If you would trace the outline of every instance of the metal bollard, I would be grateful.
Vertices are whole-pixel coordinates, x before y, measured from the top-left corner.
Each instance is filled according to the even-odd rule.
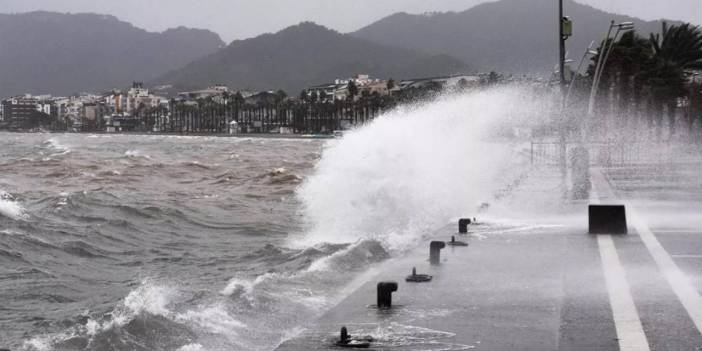
[[[341,329],[340,334],[340,340],[338,340],[342,343],[348,343],[348,342],[350,338],[348,334],[347,328],[344,325]]]
[[[440,250],[446,247],[446,244],[442,241],[432,241],[430,244],[430,264],[435,265],[439,265],[440,263]]]
[[[463,219],[459,219],[458,223],[459,231],[460,234],[467,234],[468,232],[468,226],[472,223],[471,220],[472,219],[465,218],[461,218]]]
[[[380,282],[377,286],[377,305],[379,309],[388,309],[392,307],[392,293],[398,290],[398,284],[395,282]]]

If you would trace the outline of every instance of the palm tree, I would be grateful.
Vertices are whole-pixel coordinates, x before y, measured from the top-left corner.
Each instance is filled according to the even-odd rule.
[[[691,70],[697,70],[702,69],[702,33],[699,28],[688,23],[668,27],[667,23],[663,21],[661,34],[651,35],[650,41],[653,48],[653,55],[651,64],[645,75],[651,87],[652,101],[658,122],[658,137],[661,133],[664,107],[667,107],[670,136],[675,134],[675,112],[677,108],[677,99],[685,95],[686,73]]]
[[[621,116],[620,125],[628,125],[631,120],[631,116],[637,112],[641,101],[645,83],[642,77],[642,73],[650,63],[650,59],[653,54],[652,46],[649,40],[639,36],[633,31],[624,34],[618,42],[614,45],[608,64],[605,68],[605,72],[609,71],[608,76],[613,77],[610,81],[616,87],[616,115]],[[610,87],[606,84],[600,89],[607,89]]]
[[[348,93],[348,95],[352,101],[358,94],[358,88],[356,84],[353,80],[350,80],[347,87]]]

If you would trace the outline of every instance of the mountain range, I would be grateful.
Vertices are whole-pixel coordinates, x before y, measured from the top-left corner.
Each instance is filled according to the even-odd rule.
[[[305,22],[273,34],[265,34],[255,38],[232,42],[228,47],[159,78],[155,83],[160,84],[171,84],[181,89],[190,89],[217,83],[249,90],[283,89],[291,93],[312,85],[330,82],[337,78],[350,77],[359,73],[366,73],[376,77],[401,77],[442,75],[465,72],[469,70],[468,66],[461,61],[444,54],[428,54],[413,50],[378,44],[334,31],[310,22]]]
[[[127,86],[134,80],[150,80],[199,58],[215,52],[225,45],[218,35],[210,31],[180,27],[160,33],[152,33],[135,27],[112,16],[89,14],[64,14],[45,12],[32,12],[21,14],[0,14],[0,96],[8,96],[26,93],[68,94],[85,91],[98,91],[115,87]]]
[[[502,0],[479,5],[465,11],[419,15],[400,13],[389,16],[352,33],[345,34],[308,22],[293,26],[276,33],[235,41],[226,46],[217,35],[209,31],[179,28],[159,33],[151,33],[109,16],[89,14],[61,14],[41,12],[0,16],[0,97],[28,92],[62,94],[127,86],[133,80],[145,81],[150,85],[173,85],[173,90],[197,89],[218,83],[237,89],[263,90],[284,89],[291,95],[303,88],[362,73],[378,77],[395,79],[496,70],[503,73],[548,75],[557,63],[557,18],[555,2],[551,0]],[[601,40],[611,21],[634,21],[639,32],[646,36],[661,29],[660,21],[647,21],[609,13],[569,0],[565,0],[565,13],[574,20],[574,36],[568,40],[569,58],[578,61],[591,41]]]
[[[420,15],[400,13],[385,18],[355,32],[350,35],[381,44],[390,45],[432,53],[446,54],[462,60],[483,71],[495,70],[502,72],[520,74],[543,74],[553,70],[558,60],[558,19],[556,2],[552,0],[503,0],[478,5],[466,11]],[[647,21],[627,16],[611,14],[571,0],[564,0],[564,13],[574,21],[574,34],[567,42],[571,59],[579,60],[591,42],[602,40],[612,20],[616,22],[635,22],[637,31],[646,37],[651,33],[658,33],[662,27],[660,21]]]

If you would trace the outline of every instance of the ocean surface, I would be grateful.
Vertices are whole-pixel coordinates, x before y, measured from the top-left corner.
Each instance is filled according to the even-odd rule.
[[[271,350],[343,299],[350,281],[376,264],[415,247],[430,233],[465,213],[473,213],[484,202],[523,178],[524,158],[514,146],[485,137],[494,134],[495,122],[526,115],[514,111],[515,92],[495,92],[443,98],[431,104],[401,108],[336,140],[243,138],[179,136],[0,133],[0,347],[18,350]]]

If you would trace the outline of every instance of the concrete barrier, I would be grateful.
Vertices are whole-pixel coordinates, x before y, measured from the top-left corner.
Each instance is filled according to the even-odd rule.
[[[628,234],[626,215],[626,210],[624,205],[589,205],[589,234]]]

